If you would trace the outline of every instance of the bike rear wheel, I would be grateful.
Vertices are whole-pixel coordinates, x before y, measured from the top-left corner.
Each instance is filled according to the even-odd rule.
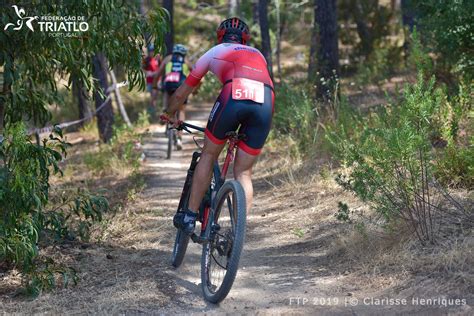
[[[203,293],[206,300],[212,303],[218,303],[224,299],[228,294],[232,286],[235,279],[244,242],[246,225],[246,203],[244,190],[239,182],[235,180],[231,180],[224,183],[217,195],[216,200],[216,209],[212,220],[208,225],[207,229],[210,236],[210,241],[204,245],[201,260],[201,280]]]

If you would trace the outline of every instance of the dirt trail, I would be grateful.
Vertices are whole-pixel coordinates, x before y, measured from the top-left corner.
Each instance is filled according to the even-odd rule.
[[[161,313],[201,313],[278,314],[282,313],[301,314],[322,314],[353,315],[411,313],[442,314],[448,311],[430,307],[408,306],[373,306],[372,302],[362,303],[365,297],[382,298],[386,296],[393,298],[394,294],[378,290],[381,280],[374,277],[376,287],[361,286],[361,280],[355,280],[350,274],[348,265],[337,266],[338,260],[327,255],[338,231],[334,226],[333,215],[341,192],[339,188],[331,192],[312,190],[305,186],[295,196],[295,191],[276,187],[265,178],[265,172],[256,171],[254,183],[255,191],[255,205],[248,217],[246,241],[237,278],[227,298],[219,305],[210,304],[204,301],[201,294],[200,275],[201,246],[190,243],[183,265],[177,270],[168,265],[176,231],[170,222],[176,208],[192,153],[195,149],[191,136],[184,136],[184,150],[176,153],[171,161],[164,160],[165,146],[162,138],[154,137],[146,145],[148,160],[146,165],[147,187],[142,198],[145,207],[162,210],[164,215],[149,223],[160,229],[151,229],[154,233],[153,240],[159,240],[156,248],[163,256],[155,257],[163,268],[157,277],[167,279],[168,288],[160,288],[170,299],[154,311]],[[190,106],[187,117],[190,122],[203,126],[210,110],[209,106],[194,107]],[[294,233],[305,226],[304,236]]]
[[[298,312],[302,307],[295,309],[298,297],[327,297],[315,284],[327,282],[325,277],[315,281],[305,270],[305,266],[315,264],[324,255],[324,251],[312,251],[311,255],[303,254],[305,246],[293,242],[298,239],[294,234],[289,240],[285,238],[284,223],[280,214],[273,214],[265,207],[272,198],[272,194],[264,194],[258,189],[267,186],[256,182],[256,200],[254,209],[248,218],[248,227],[245,246],[237,279],[228,297],[218,306],[206,303],[202,298],[200,284],[200,266],[201,246],[190,243],[184,264],[178,269],[174,269],[168,265],[163,273],[170,281],[169,293],[173,300],[164,306],[163,312],[187,313],[204,311],[217,313],[238,311],[251,313],[261,311],[270,313],[287,311]],[[192,153],[195,147],[190,136],[185,136],[183,152],[175,152],[172,161],[164,160],[165,144],[159,137],[155,137],[144,146],[148,157],[146,166],[147,186],[142,198],[149,208],[163,209],[163,217],[157,219],[156,227],[160,227],[154,238],[161,240],[157,249],[164,254],[162,261],[169,264],[170,252],[173,246],[175,230],[170,221],[177,205],[179,196]],[[192,123],[204,125],[209,110],[205,107],[193,112],[192,106],[188,112],[188,120]],[[290,298],[294,298],[290,307]],[[294,213],[291,218],[298,215]],[[274,225],[275,221],[280,223]]]
[[[364,297],[383,297],[388,294],[369,286],[361,286],[361,282],[379,282],[375,275],[364,281],[354,279],[349,272],[351,264],[339,265],[336,259],[327,255],[337,232],[333,218],[340,191],[335,190],[301,187],[292,190],[270,184],[263,171],[256,172],[254,185],[255,189],[255,205],[248,219],[246,241],[237,278],[228,297],[219,305],[207,304],[201,296],[200,277],[200,264],[201,246],[190,243],[184,263],[178,270],[171,267],[170,259],[175,233],[171,220],[175,210],[194,147],[191,136],[184,136],[184,151],[175,152],[172,160],[165,160],[166,140],[164,134],[164,127],[155,125],[151,129],[152,135],[145,143],[147,158],[144,168],[146,188],[128,209],[129,215],[122,219],[124,223],[116,223],[105,243],[82,246],[71,246],[68,250],[79,268],[80,283],[75,287],[47,293],[32,302],[6,296],[0,297],[3,304],[0,310],[4,312],[70,314],[98,313],[103,314],[190,314],[194,313],[221,314],[225,313],[254,314],[305,314],[372,315],[422,312],[427,315],[444,314],[446,310],[412,306],[367,306],[361,303]],[[197,107],[189,106],[188,121],[204,126],[210,106]],[[469,313],[470,307],[460,311]]]

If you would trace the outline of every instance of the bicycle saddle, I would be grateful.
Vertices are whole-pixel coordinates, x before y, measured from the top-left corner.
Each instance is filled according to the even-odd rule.
[[[238,133],[235,131],[230,131],[225,134],[226,137],[235,138],[235,139],[244,141],[247,140],[247,136],[246,135],[242,133]]]

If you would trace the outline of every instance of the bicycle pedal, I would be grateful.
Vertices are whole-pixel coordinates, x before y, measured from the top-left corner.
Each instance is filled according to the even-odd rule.
[[[207,238],[200,236],[199,236],[194,233],[191,235],[191,239],[194,243],[203,244],[204,244],[208,242]]]
[[[212,225],[213,230],[215,231],[219,231],[221,227],[220,226],[220,225],[216,223]]]

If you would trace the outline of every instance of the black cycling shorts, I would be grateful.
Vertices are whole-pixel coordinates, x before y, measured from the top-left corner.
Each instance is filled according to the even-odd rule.
[[[232,85],[229,81],[224,86],[210,114],[205,132],[206,136],[215,144],[223,144],[226,140],[226,134],[231,131],[235,131],[239,128],[238,133],[244,133],[247,137],[246,141],[241,141],[238,146],[247,153],[251,155],[259,155],[270,131],[273,112],[274,94],[271,86],[265,85],[264,100],[263,105],[250,100],[236,100],[232,99]]]

